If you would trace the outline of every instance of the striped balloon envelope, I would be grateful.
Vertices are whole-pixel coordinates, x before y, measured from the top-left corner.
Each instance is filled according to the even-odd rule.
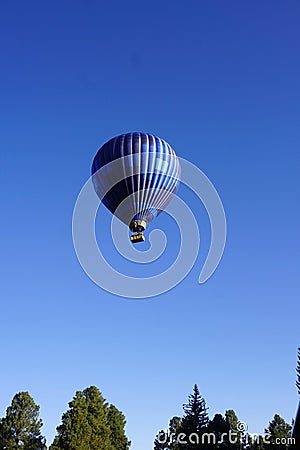
[[[150,134],[138,132],[121,134],[111,139],[100,148],[93,161],[92,168],[92,181],[97,194],[107,208],[123,222],[128,225],[133,234],[130,239],[134,243],[144,241],[143,232],[151,221],[164,210],[178,190],[180,175],[180,163],[173,149],[165,140]]]

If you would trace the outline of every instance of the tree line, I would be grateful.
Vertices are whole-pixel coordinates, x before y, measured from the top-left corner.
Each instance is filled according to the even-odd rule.
[[[277,413],[266,429],[264,436],[253,436],[248,433],[244,422],[240,422],[234,410],[226,410],[225,415],[217,414],[209,420],[206,403],[195,383],[192,394],[188,398],[188,402],[183,405],[183,417],[174,417],[170,420],[168,430],[161,430],[157,435],[154,442],[154,450],[187,450],[208,449],[215,450],[220,449],[227,450],[286,450],[291,442],[291,427]],[[91,386],[82,391],[77,391],[73,399],[69,404],[69,409],[64,413],[53,442],[48,450],[129,450],[130,442],[125,433],[125,416],[113,404],[108,404],[97,387]],[[43,423],[39,416],[40,407],[36,404],[28,392],[20,392],[14,396],[11,405],[7,408],[5,417],[0,420],[0,450],[47,450],[46,440],[41,431]]]
[[[91,386],[82,391],[77,391],[73,399],[69,404],[69,409],[63,414],[61,423],[57,428],[57,433],[52,444],[50,445],[49,450],[128,450],[131,444],[125,433],[125,416],[113,404],[108,404],[97,387]],[[46,440],[41,431],[43,423],[39,416],[40,407],[36,404],[28,392],[20,392],[15,395],[10,406],[6,409],[6,416],[0,420],[0,450],[47,450]]]
[[[182,417],[175,416],[170,420],[168,429],[160,431],[157,435],[154,442],[154,450],[215,450],[219,449],[228,450],[287,450],[293,442],[291,435],[292,426],[277,414],[274,417],[270,422],[263,435],[248,433],[246,423],[239,420],[234,410],[230,409],[226,411],[224,416],[221,414],[215,414],[211,420],[208,415],[206,403],[199,390],[198,386],[195,383],[192,394],[189,395],[187,403],[183,405],[183,413]]]
[[[21,392],[16,394],[6,412],[6,416],[0,419],[0,450],[65,450],[129,450],[131,443],[127,437],[125,431],[126,420],[124,414],[115,406],[107,402],[97,387],[91,386],[82,391],[77,391],[69,404],[69,408],[63,415],[55,437],[53,443],[47,448],[46,440],[41,431],[43,424],[39,416],[40,409],[28,392]],[[176,416],[171,419],[167,430],[161,430],[155,438],[153,450],[285,450],[289,448],[300,449],[300,403],[295,423],[293,427],[277,414],[270,421],[263,435],[252,435],[248,433],[246,423],[240,422],[234,410],[228,409],[224,415],[216,413],[212,419],[208,416],[206,403],[195,383],[187,403],[183,405],[183,413],[181,417]],[[300,347],[298,351],[297,378],[296,385],[300,397]]]
[[[196,383],[190,396],[187,403],[183,405],[183,415],[180,417],[176,416],[171,419],[167,430],[161,430],[156,436],[154,443],[154,450],[196,450],[200,449],[205,450],[275,450],[300,449],[300,401],[296,418],[292,425],[288,424],[279,414],[275,414],[273,419],[269,423],[262,435],[252,434],[248,432],[246,423],[239,420],[234,410],[230,409],[226,411],[224,416],[216,413],[212,419],[209,418],[205,399],[201,395]],[[298,360],[296,370],[297,377],[296,385],[300,397],[300,348],[298,348]]]

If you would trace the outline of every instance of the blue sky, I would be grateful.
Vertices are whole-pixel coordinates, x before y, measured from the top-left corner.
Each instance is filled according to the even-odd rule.
[[[297,405],[295,382],[296,349],[299,344],[299,218],[300,68],[299,1],[230,1],[148,2],[109,2],[11,2],[2,5],[0,24],[2,62],[1,81],[1,126],[2,266],[0,336],[2,344],[1,364],[0,415],[4,414],[14,394],[27,389],[41,407],[45,434],[50,444],[60,419],[75,391],[93,384],[98,386],[106,399],[124,411],[133,450],[151,449],[155,434],[176,414],[181,414],[181,407],[196,382],[208,404],[210,415],[234,408],[240,419],[247,422],[251,432],[261,432],[276,412],[290,422]],[[196,283],[210,242],[210,227],[203,206],[186,188],[179,191],[198,219],[203,243],[196,264],[186,279],[170,292],[152,299],[134,300],[123,299],[103,291],[91,282],[79,265],[73,248],[71,232],[72,211],[79,191],[89,176],[92,160],[99,147],[112,136],[134,130],[157,134],[171,143],[178,155],[196,164],[214,183],[223,201],[228,223],[228,241],[221,264],[211,279],[203,286]],[[99,210],[103,250],[117,267],[124,265],[109,239],[110,214],[103,207]],[[167,233],[168,217],[159,216],[156,224]],[[179,237],[174,230],[174,245],[166,248],[171,261]],[[157,262],[158,274],[163,263]]]

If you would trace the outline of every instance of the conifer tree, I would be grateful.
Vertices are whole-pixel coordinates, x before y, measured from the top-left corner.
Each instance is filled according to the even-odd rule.
[[[39,407],[34,401],[28,392],[20,392],[15,395],[10,406],[7,408],[6,415],[0,422],[0,449],[13,450],[21,449],[24,450],[42,450],[46,448],[45,443],[45,439],[41,434],[42,421],[39,417]]]
[[[188,399],[188,403],[183,405],[184,414],[181,423],[181,431],[185,436],[185,440],[188,444],[180,445],[180,448],[189,449],[193,449],[203,447],[201,444],[201,437],[206,430],[209,422],[209,417],[208,417],[206,404],[204,399],[201,395],[198,388],[197,384],[195,384],[193,389],[193,393],[189,395]],[[191,435],[193,435],[193,439],[191,439]]]
[[[182,426],[186,432],[188,430],[191,432],[202,432],[207,426],[209,421],[206,404],[199,391],[197,384],[195,384],[193,389],[193,393],[189,395],[188,399],[188,403],[183,405],[184,415],[182,421]]]
[[[82,391],[76,392],[75,396],[69,404],[69,410],[63,414],[61,425],[57,427],[57,434],[52,445],[49,450],[127,450],[130,444],[125,435],[124,429],[125,423],[125,417],[116,407],[108,405],[97,387],[92,386]]]
[[[277,414],[275,414],[274,419],[270,422],[268,427],[265,431],[265,434],[268,435],[268,440],[269,442],[266,447],[270,450],[286,450],[288,447],[289,438],[291,437],[291,431],[292,427],[282,418]]]

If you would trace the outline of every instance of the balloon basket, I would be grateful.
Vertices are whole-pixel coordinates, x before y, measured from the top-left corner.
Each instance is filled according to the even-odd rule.
[[[130,237],[131,242],[135,244],[136,243],[143,242],[145,241],[145,237],[144,235],[140,233],[141,234],[135,234]]]

